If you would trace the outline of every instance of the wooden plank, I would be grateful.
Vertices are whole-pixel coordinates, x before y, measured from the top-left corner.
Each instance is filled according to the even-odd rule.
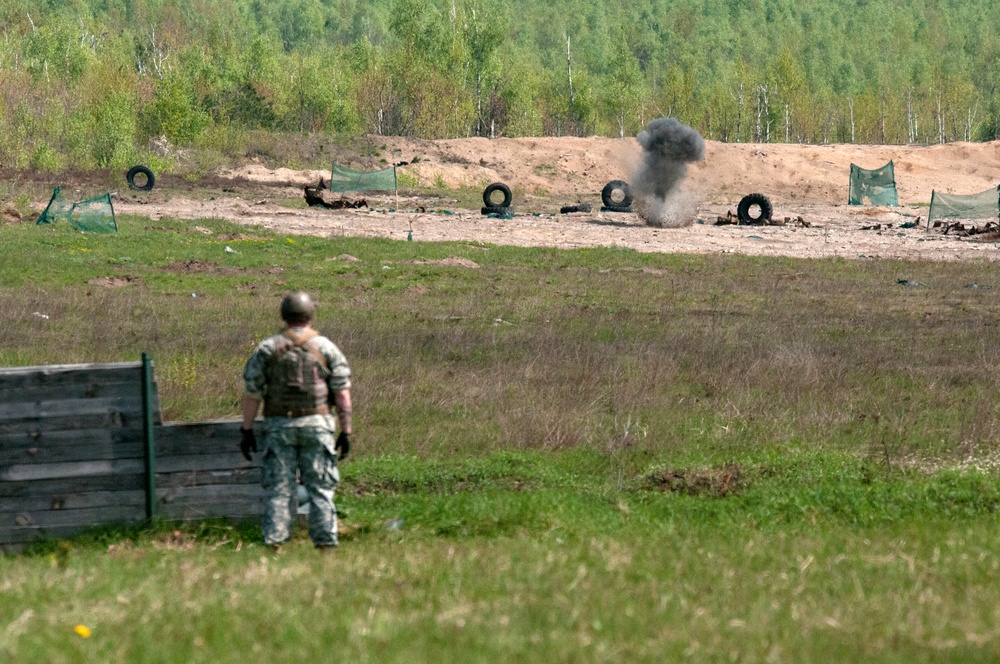
[[[197,500],[202,501],[208,500],[263,499],[264,491],[262,487],[257,485],[214,484],[216,485],[186,486],[181,486],[157,490],[158,499],[163,504],[168,504],[173,502]]]
[[[261,469],[257,467],[226,470],[161,473],[157,473],[157,488],[169,488],[183,486],[195,486],[224,484],[239,485],[245,484],[252,485],[261,485]]]
[[[243,499],[245,500],[207,501],[184,501],[164,505],[161,510],[161,517],[168,520],[199,520],[213,518],[234,519],[239,518],[258,517],[263,514],[263,504],[261,499]]]
[[[112,430],[107,428],[78,431],[48,432],[44,435],[33,437],[23,434],[17,437],[14,444],[0,442],[0,468],[15,464],[27,464],[144,458],[144,443],[141,430],[132,429]]]
[[[130,452],[128,456],[107,456],[91,460],[80,460],[64,462],[51,462],[33,463],[31,458],[26,462],[16,462],[0,465],[0,482],[52,479],[135,473],[144,471],[145,467],[141,456]],[[156,473],[167,473],[242,469],[259,465],[258,461],[247,461],[237,449],[210,454],[184,455],[173,455],[156,457]]]
[[[68,478],[79,478],[92,476],[132,474],[145,472],[145,465],[142,460],[134,459],[123,460],[104,460],[77,462],[32,464],[13,464],[0,469],[0,482],[46,480]]]
[[[0,382],[0,403],[11,403],[66,400],[104,398],[119,398],[141,396],[142,383],[138,380],[132,380],[125,382],[90,382],[67,385],[45,385],[26,387],[15,387],[5,388]]]
[[[77,398],[95,398],[134,395],[136,399],[141,399],[142,383],[141,362],[126,363],[63,365],[54,365],[0,369],[0,404],[28,401],[58,400]],[[154,376],[153,384],[154,416],[157,423],[162,423],[161,410],[157,383]]]
[[[119,522],[132,523],[145,519],[145,505],[111,505],[109,506],[67,510],[50,510],[16,513],[5,513],[0,516],[0,530],[9,529],[21,529],[28,530],[55,527]]]
[[[40,419],[29,419],[10,421],[0,421],[0,436],[22,434],[35,435],[50,431],[78,430],[102,428],[107,428],[111,429],[128,427],[119,410],[109,409],[104,411],[89,411],[82,413],[65,413]]]
[[[138,386],[130,384],[114,384],[108,389],[86,390],[82,388],[76,392],[59,395],[58,391],[50,389],[34,390],[29,393],[19,393],[15,395],[6,395],[0,392],[0,420],[13,420],[22,419],[40,403],[52,403],[87,402],[91,400],[102,400],[104,404],[97,403],[94,407],[98,408],[107,403],[130,415],[129,419],[142,418],[141,401],[141,392],[136,391]],[[153,403],[154,424],[163,424],[158,393],[154,389]],[[77,411],[81,408],[87,408],[83,403],[64,407]]]
[[[141,361],[129,362],[80,364],[42,365],[0,368],[0,386],[9,387],[29,387],[55,383],[72,384],[76,382],[90,382],[96,380],[104,382],[124,382],[129,380],[141,381]]]
[[[50,431],[20,431],[12,433],[0,434],[0,464],[6,459],[5,453],[9,451],[22,450],[34,448],[65,448],[70,449],[82,445],[99,444],[114,440],[114,436],[120,433],[124,436],[134,435],[141,435],[141,428],[111,430],[104,427],[89,429],[77,429]]]
[[[14,529],[0,528],[0,549],[18,551],[26,544],[47,539],[61,539],[77,535],[91,528],[104,525],[100,523],[44,528],[22,528]]]
[[[212,453],[229,450],[239,450],[241,420],[233,419],[196,423],[168,423],[155,429],[156,453],[158,457],[171,455]]]
[[[138,418],[141,423],[142,411],[141,393],[120,397],[72,399],[60,399],[32,402],[8,403],[0,404],[0,421],[7,423],[28,420],[35,420],[68,415],[84,415],[97,412],[114,411],[120,412],[123,418]]]
[[[38,495],[22,497],[11,497],[0,499],[0,515],[12,513],[17,513],[64,509],[69,510],[97,507],[107,507],[119,505],[136,506],[145,506],[145,491],[139,490],[121,491],[105,490],[80,493],[63,493],[55,492],[48,495]]]
[[[167,473],[216,470],[220,471],[249,468],[259,465],[259,460],[246,461],[237,449],[231,452],[224,452],[213,454],[168,456],[156,457],[156,467],[157,473]]]
[[[258,516],[263,513],[264,490],[259,486],[245,485],[210,485],[194,487],[179,487],[157,492],[162,497],[158,507],[159,516],[166,519],[228,518],[235,517]]]
[[[111,491],[118,490],[145,490],[145,472],[131,474],[88,476],[44,480],[0,482],[0,507],[9,498],[61,495],[107,490]]]

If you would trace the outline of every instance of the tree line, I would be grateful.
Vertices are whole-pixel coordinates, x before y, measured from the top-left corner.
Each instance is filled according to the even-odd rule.
[[[675,0],[555,0],[550,4],[513,0],[0,0],[0,167],[45,168],[124,166],[142,155],[150,138],[163,136],[176,145],[209,144],[228,132],[252,130],[362,133],[430,138],[565,135],[633,135],[651,118],[671,115],[698,129],[706,138],[730,142],[865,143],[935,143],[962,140],[992,140],[1000,137],[1000,1],[926,3],[916,0]]]

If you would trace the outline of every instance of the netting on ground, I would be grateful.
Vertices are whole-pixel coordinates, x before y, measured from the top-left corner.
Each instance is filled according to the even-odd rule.
[[[943,220],[955,220],[1000,221],[1000,185],[979,193],[968,195],[946,194],[934,191],[932,195],[928,219],[928,224]]]
[[[863,169],[851,163],[850,179],[849,205],[866,205],[899,206],[894,175],[894,166],[892,160],[880,169],[871,170]]]
[[[36,224],[54,224],[61,220],[71,224],[76,229],[87,232],[102,233],[113,233],[117,231],[117,226],[110,194],[108,194],[78,202],[69,201],[62,195],[60,187],[56,187],[47,207],[37,220]]]
[[[397,188],[396,169],[392,167],[378,171],[369,172],[353,170],[333,163],[331,170],[331,177],[329,187],[329,191],[340,193],[374,191],[395,191]]]

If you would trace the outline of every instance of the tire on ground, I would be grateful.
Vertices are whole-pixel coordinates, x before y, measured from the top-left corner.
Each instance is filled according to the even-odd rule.
[[[496,206],[488,205],[481,208],[481,214],[486,215],[495,214],[493,215],[504,216],[513,215],[513,211],[511,207],[507,206]]]
[[[579,212],[584,212],[588,213],[592,211],[591,205],[587,203],[567,206],[560,207],[560,213],[565,214]]]
[[[137,165],[130,168],[126,175],[127,182],[130,188],[143,191],[149,191],[153,189],[155,182],[155,177],[151,169],[143,165]],[[141,174],[145,176],[146,180],[145,184],[141,185],[137,185],[135,181],[136,176]]]
[[[484,206],[489,207],[498,207],[509,208],[512,202],[512,193],[510,189],[506,184],[499,182],[488,184],[483,193],[483,198]],[[502,202],[498,205],[492,199],[493,194],[498,191],[502,192],[503,196]]]
[[[751,193],[743,198],[740,202],[737,209],[737,217],[741,225],[758,225],[766,223],[771,220],[773,209],[772,205],[768,198],[762,194],[758,193]],[[760,207],[760,215],[757,217],[752,217],[749,212],[754,205]]]
[[[608,182],[604,187],[601,193],[602,201],[605,207],[610,208],[630,208],[633,201],[628,182],[620,180],[614,180]],[[615,191],[621,191],[623,195],[622,200],[616,201],[613,196]]]

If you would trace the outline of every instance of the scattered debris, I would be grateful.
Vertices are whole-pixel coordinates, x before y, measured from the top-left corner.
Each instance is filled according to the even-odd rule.
[[[240,252],[234,249],[227,245],[226,245],[224,249],[225,252],[228,253],[238,254],[242,252]]]
[[[952,233],[957,236],[961,237],[965,237],[990,233],[1000,233],[1000,223],[992,221],[990,221],[981,226],[967,225],[960,222],[955,222],[948,224],[937,220],[933,225],[934,229],[944,226],[943,234],[947,234]]]
[[[51,318],[47,315],[36,311],[31,314],[35,317],[47,320],[47,319]]]
[[[341,209],[356,209],[368,207],[367,199],[362,199],[352,200],[344,198],[333,198],[327,193],[328,187],[324,181],[321,179],[316,187],[307,186],[303,188],[305,200],[310,207],[319,207],[332,210]]]
[[[585,204],[578,204],[574,205],[564,206],[560,208],[560,214],[565,214],[579,212],[590,213],[592,210],[592,206],[589,204],[583,203]]]
[[[738,218],[731,210],[727,210],[726,217],[718,216],[715,225],[738,225]]]
[[[927,286],[921,282],[901,278],[897,280],[897,284],[907,286],[919,287],[920,286]]]

